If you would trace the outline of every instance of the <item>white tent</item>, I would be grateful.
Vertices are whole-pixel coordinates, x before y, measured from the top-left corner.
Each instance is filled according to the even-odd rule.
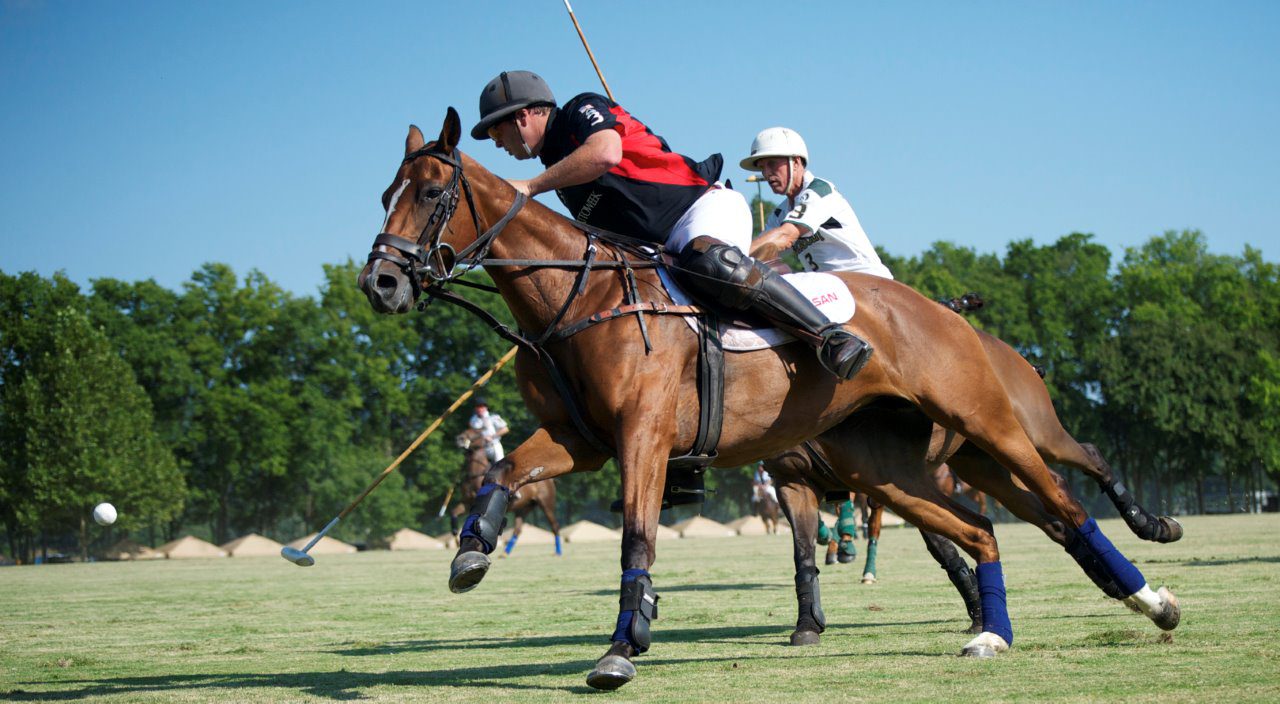
[[[560,530],[566,542],[578,544],[592,542],[617,542],[621,540],[620,532],[587,520],[582,520]]]
[[[165,556],[148,546],[144,546],[126,538],[119,541],[105,551],[102,555],[102,559],[116,561],[161,559]]]
[[[727,523],[727,527],[735,531],[740,535],[746,536],[767,535],[765,522],[756,515],[748,515]],[[778,533],[790,533],[790,527],[784,516],[779,516],[777,523],[777,529]]]
[[[224,558],[228,556],[228,552],[213,544],[190,535],[188,535],[158,547],[155,551],[170,559],[187,559],[220,557]]]
[[[683,538],[733,537],[738,534],[733,530],[722,524],[702,516],[695,516],[675,524],[672,528]]]
[[[663,539],[677,539],[681,537],[677,531],[670,527],[659,524],[656,533],[656,539],[662,540]]]
[[[430,536],[409,528],[403,528],[384,540],[379,542],[379,546],[391,550],[440,550],[445,548],[445,544]]]
[[[308,553],[314,555],[339,554],[357,553],[357,548],[353,546],[329,537],[325,535]],[[313,533],[290,543],[287,546],[301,550],[317,535]]]
[[[555,543],[555,535],[549,531],[526,522],[523,526],[517,545],[550,545]],[[509,539],[512,533],[512,529],[510,528],[501,535],[500,541],[503,545]]]
[[[437,536],[434,538],[446,548],[457,547],[457,538],[451,533],[444,533]]]
[[[255,533],[251,533],[226,543],[220,547],[231,556],[236,557],[279,556],[283,545],[273,540]]]

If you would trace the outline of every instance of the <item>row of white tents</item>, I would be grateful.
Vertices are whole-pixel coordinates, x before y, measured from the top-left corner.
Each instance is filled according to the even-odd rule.
[[[102,556],[109,560],[132,560],[270,556],[279,555],[283,545],[266,537],[253,533],[219,546],[189,535],[152,549],[126,539],[117,543]],[[757,516],[746,516],[724,525],[702,516],[696,516],[670,526],[658,526],[658,540],[766,535],[765,523]],[[370,547],[393,550],[436,550],[451,547],[454,542],[453,536],[447,533],[435,538],[406,527],[384,540],[375,543]],[[621,531],[583,520],[562,528],[560,532],[563,541],[570,544],[621,541]],[[326,536],[308,551],[315,556],[358,552],[354,546]],[[550,531],[525,523],[519,541],[520,545],[549,545],[554,543],[554,536]],[[315,537],[314,533],[287,544],[300,550]],[[884,525],[900,525],[902,520],[886,511]],[[778,533],[791,533],[786,520],[779,520]],[[835,517],[823,511],[820,516],[829,526],[835,523]],[[503,541],[510,537],[509,530],[503,537]]]

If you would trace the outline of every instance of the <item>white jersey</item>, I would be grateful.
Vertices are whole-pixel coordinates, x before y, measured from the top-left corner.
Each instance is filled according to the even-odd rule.
[[[806,269],[813,271],[854,271],[893,279],[892,274],[881,261],[848,201],[840,194],[830,182],[817,178],[811,172],[805,171],[801,192],[796,197],[789,212],[784,212],[782,206],[775,208],[764,229],[770,230],[789,222],[795,225],[803,232],[791,247]]]
[[[491,460],[496,462],[504,457],[504,453],[498,432],[508,427],[506,422],[499,415],[492,413],[487,413],[483,417],[477,414],[471,417],[469,424],[472,429],[480,431],[487,440],[486,452]]]

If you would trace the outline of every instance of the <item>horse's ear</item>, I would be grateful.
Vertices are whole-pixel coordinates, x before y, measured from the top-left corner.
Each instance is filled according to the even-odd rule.
[[[447,111],[440,135],[437,141],[437,146],[447,153],[452,152],[458,144],[461,134],[461,127],[460,118],[456,110],[451,105]]]
[[[425,144],[425,139],[419,128],[415,125],[410,124],[409,131],[406,139],[405,152],[406,156],[422,148]]]

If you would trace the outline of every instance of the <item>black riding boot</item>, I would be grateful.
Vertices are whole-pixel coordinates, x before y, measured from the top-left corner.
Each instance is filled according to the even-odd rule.
[[[710,237],[699,237],[690,242],[680,253],[681,283],[701,299],[713,302],[734,310],[754,313],[781,327],[800,331],[820,340],[817,349],[819,361],[835,375],[846,380],[856,375],[872,356],[873,349],[865,340],[833,323],[809,300],[769,267],[748,257],[737,248]]]

